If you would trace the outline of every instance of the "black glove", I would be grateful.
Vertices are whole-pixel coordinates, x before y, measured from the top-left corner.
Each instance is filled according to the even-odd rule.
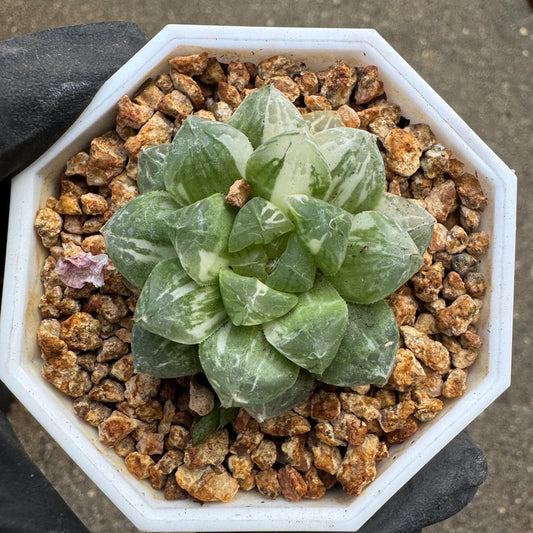
[[[0,135],[0,180],[12,176],[33,161],[61,135],[86,106],[101,84],[147,41],[136,25],[126,23],[110,22],[55,29],[0,42],[0,115],[5,123]],[[413,478],[360,529],[357,533],[419,533],[422,528],[450,517],[462,509],[473,497],[477,489],[485,480],[487,468],[484,454],[466,433],[462,433],[445,448]],[[0,532],[21,533],[85,533],[86,529],[24,453],[4,416],[0,412]],[[9,180],[0,183],[0,200],[7,204]],[[0,235],[4,240],[8,224],[4,218]],[[6,204],[2,210],[4,217],[8,210]]]

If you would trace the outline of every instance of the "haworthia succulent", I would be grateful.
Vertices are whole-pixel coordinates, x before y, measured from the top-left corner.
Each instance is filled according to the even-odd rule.
[[[252,405],[245,408],[248,413],[258,421],[261,422],[265,420],[279,415],[291,409],[299,403],[303,402],[309,395],[312,389],[314,382],[313,376],[301,367],[296,381],[292,386],[278,396],[266,403]]]
[[[406,198],[388,193],[384,193],[381,198],[375,209],[379,212],[391,218],[402,228],[407,231],[417,246],[420,254],[424,254],[432,240],[435,218],[414,201]]]
[[[182,265],[189,276],[201,285],[217,285],[219,271],[229,265],[228,241],[235,215],[235,213],[226,202],[223,194],[215,194],[176,211],[169,221],[173,230],[173,243]]]
[[[269,85],[257,90],[252,93],[241,103],[228,122],[232,126],[245,134],[255,148],[274,136],[290,131],[305,128],[305,123],[301,115],[294,105],[292,105],[284,94],[273,86]]]
[[[281,317],[290,311],[299,302],[296,295],[278,291],[269,287],[257,279],[238,275],[230,270],[220,270],[220,291],[225,308],[233,324],[247,326],[260,324]]]
[[[270,202],[260,197],[254,197],[247,202],[237,213],[229,238],[229,252],[237,252],[254,244],[267,244],[281,235],[293,229],[293,225],[280,209]]]
[[[298,303],[294,309],[286,315],[276,320],[263,324],[263,329],[268,342],[293,362],[311,372],[321,374],[329,365],[335,356],[346,329],[348,316],[346,303],[330,283],[322,279],[317,281],[312,289],[300,295]]]
[[[326,370],[317,378],[326,383],[338,386],[347,386],[352,387],[360,385],[372,384],[382,386],[386,384],[394,366],[399,337],[398,329],[394,314],[385,301],[381,300],[373,304],[367,305],[348,303],[348,325],[336,356]]]
[[[286,211],[285,196],[293,194],[306,194],[311,196],[322,197],[328,189],[331,179],[329,169],[323,155],[307,133],[299,131],[294,131],[279,135],[267,141],[258,147],[249,158],[246,168],[246,178],[252,189],[254,196],[260,196],[270,201],[282,210]]]
[[[162,378],[172,378],[192,375],[202,371],[199,358],[197,345],[188,345],[177,343],[148,331],[136,323],[132,328],[131,345],[131,351],[135,372],[147,374]]]
[[[203,341],[227,320],[227,314],[224,308],[218,286],[212,286],[201,287],[189,277],[181,265],[178,258],[160,262],[153,270],[147,280],[137,302],[134,318],[139,325],[151,332],[176,342],[187,344],[197,344]]]
[[[377,146],[376,136],[359,129],[342,127],[326,130],[315,135],[314,140],[326,159],[331,170],[331,184],[324,196],[324,200],[351,213],[356,213],[374,208],[379,200],[385,187],[386,180],[383,160]]]
[[[233,270],[233,271],[242,276],[254,277],[262,280],[266,279],[267,274],[266,269],[268,257],[263,246],[252,246],[238,252],[229,255],[229,265]]]
[[[227,194],[229,188],[236,180],[244,177],[246,163],[253,150],[250,143],[245,135],[227,124],[205,120],[194,116],[189,116],[183,123],[175,136],[170,148],[166,161],[164,180],[166,189],[183,205],[187,205],[217,193]]]
[[[271,400],[293,385],[298,377],[298,367],[292,363],[267,342],[260,326],[235,326],[230,321],[202,343],[199,350],[200,360],[206,375],[224,407],[246,406],[252,403],[263,403]]]
[[[275,260],[271,271],[265,281],[268,286],[281,291],[298,293],[307,291],[313,287],[316,274],[316,269],[313,257],[297,235],[291,234],[285,249],[279,258]]]
[[[374,211],[365,211],[354,216],[350,233],[345,261],[336,275],[328,278],[346,300],[356,303],[372,303],[382,299],[394,291],[420,269],[423,264],[423,259],[416,245],[407,232],[403,231],[391,218]]]
[[[138,164],[137,185],[141,194],[145,194],[149,192],[160,190],[166,190],[164,182],[164,172],[166,164],[166,160],[170,149],[171,144],[160,144],[162,145],[149,146],[142,149],[138,159]]]
[[[153,268],[162,260],[176,257],[176,253],[172,244],[171,233],[168,220],[180,207],[172,197],[167,192],[158,191],[139,196],[130,201],[112,217],[101,230],[104,237],[108,254],[116,267],[125,278],[136,287],[142,287]]]
[[[304,244],[313,256],[316,265],[325,275],[333,275],[339,270],[345,258],[349,233],[351,228],[352,215],[346,211],[321,200],[305,195],[291,195],[286,198],[288,215],[296,227],[296,231]]]
[[[332,111],[316,111],[303,115],[303,117],[306,122],[310,132],[313,134],[329,129],[337,127],[343,127],[343,123],[336,112]]]

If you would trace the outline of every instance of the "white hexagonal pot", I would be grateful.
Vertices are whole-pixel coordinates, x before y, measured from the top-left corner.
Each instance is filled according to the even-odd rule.
[[[454,112],[374,30],[220,27],[169,25],[157,35],[104,85],[86,110],[64,136],[37,161],[13,180],[0,335],[0,377],[33,415],[87,474],[139,529],[153,531],[232,531],[285,530],[354,531],[373,515],[392,495],[509,386],[510,376],[516,192],[516,177]],[[289,503],[281,499],[267,502],[256,493],[239,493],[231,503],[202,505],[193,501],[167,501],[146,482],[140,482],[127,472],[123,459],[99,442],[95,430],[77,418],[72,409],[72,400],[49,385],[40,375],[41,360],[36,340],[36,331],[40,319],[37,307],[41,291],[39,270],[47,254],[34,234],[33,223],[35,214],[49,195],[56,194],[57,177],[69,157],[88,146],[90,139],[112,127],[118,99],[124,94],[132,94],[146,78],[165,70],[167,58],[205,50],[226,62],[232,59],[257,62],[275,54],[287,55],[306,62],[311,69],[320,70],[340,58],[352,65],[377,64],[390,101],[400,104],[404,116],[415,122],[428,123],[440,141],[465,163],[468,171],[477,173],[489,198],[489,205],[483,216],[483,228],[491,234],[490,253],[482,262],[488,288],[479,328],[483,343],[480,358],[469,373],[467,393],[462,397],[445,403],[444,411],[431,422],[422,425],[413,438],[395,448],[390,457],[378,464],[378,478],[355,499],[334,491],[321,500]]]

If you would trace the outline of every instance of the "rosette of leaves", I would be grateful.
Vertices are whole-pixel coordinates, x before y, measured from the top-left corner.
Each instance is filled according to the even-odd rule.
[[[385,167],[375,137],[365,131],[343,127],[335,113],[302,115],[281,92],[270,86],[255,91],[245,99],[228,123],[218,123],[191,116],[184,121],[171,144],[144,148],[139,158],[138,184],[141,194],[116,213],[102,229],[110,258],[125,278],[140,290],[134,318],[131,349],[136,371],[166,378],[205,373],[224,410],[241,406],[259,420],[279,415],[307,397],[315,379],[338,386],[385,385],[393,366],[399,338],[395,317],[384,299],[410,278],[423,264],[422,255],[432,238],[434,219],[414,202],[385,193]],[[238,179],[246,179],[253,195],[239,210],[225,201],[230,186]],[[219,420],[217,413],[209,418],[214,428]]]

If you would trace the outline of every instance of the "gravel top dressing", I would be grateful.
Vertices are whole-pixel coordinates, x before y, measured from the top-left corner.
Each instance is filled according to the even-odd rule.
[[[36,215],[35,228],[49,254],[40,272],[44,291],[39,306],[42,318],[38,333],[44,379],[72,398],[75,413],[98,431],[98,439],[121,456],[132,475],[148,482],[168,500],[194,498],[203,502],[230,501],[238,491],[257,490],[264,499],[320,499],[336,485],[355,497],[376,478],[376,464],[442,410],[445,400],[465,394],[469,368],[477,359],[481,341],[476,330],[486,286],[478,265],[489,247],[489,234],[478,230],[487,201],[478,180],[435,137],[428,124],[412,124],[388,98],[376,66],[348,65],[340,60],[322,72],[314,72],[288,58],[278,55],[258,63],[223,63],[202,53],[171,58],[168,72],[144,83],[133,97],[124,96],[117,102],[116,127],[93,139],[87,151],[72,156],[59,177],[58,197],[50,197]]]

